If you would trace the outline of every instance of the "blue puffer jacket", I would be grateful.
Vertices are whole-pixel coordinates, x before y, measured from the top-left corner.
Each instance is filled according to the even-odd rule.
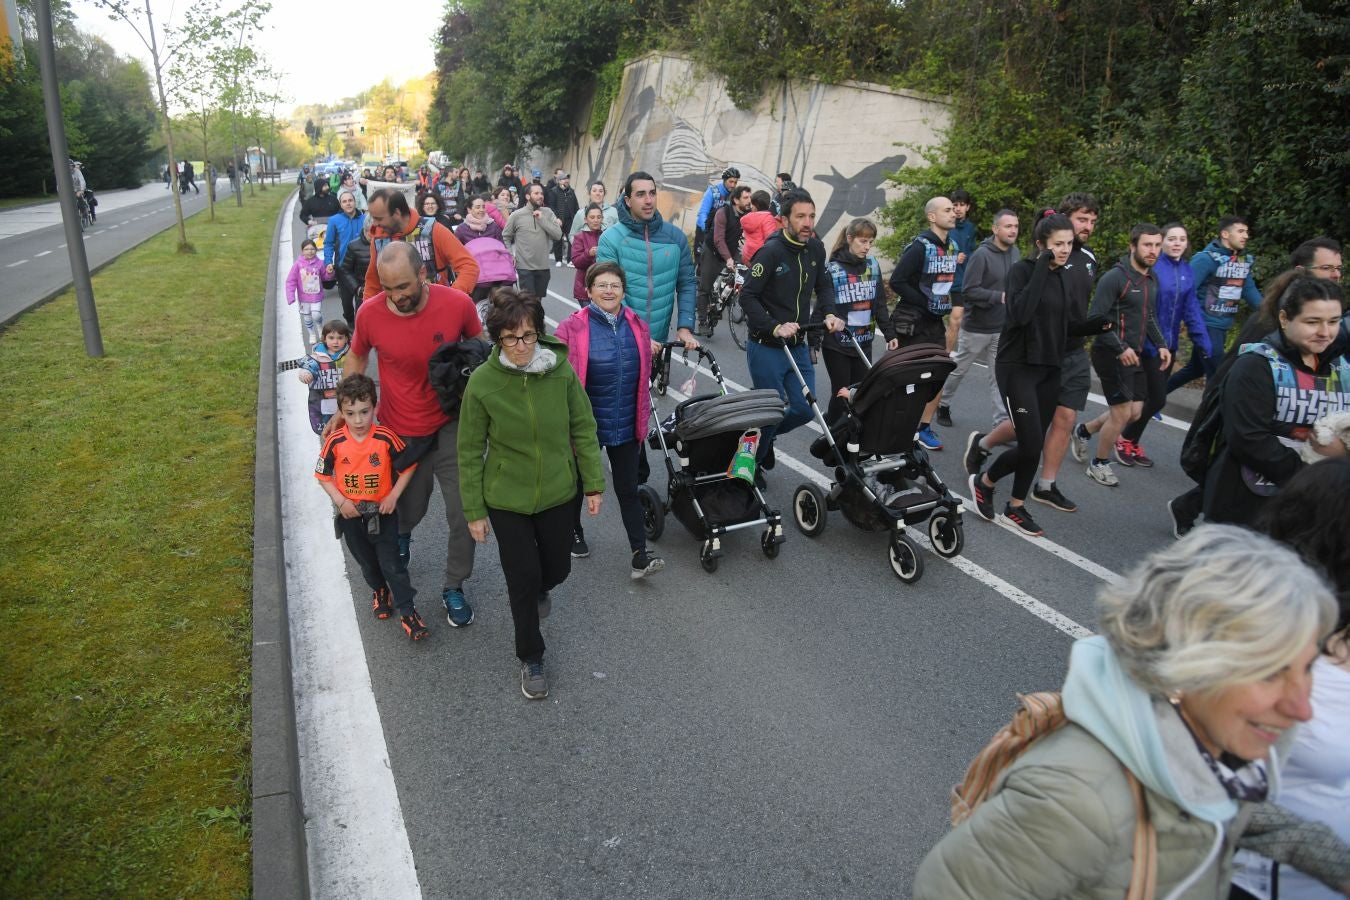
[[[350,217],[343,213],[330,217],[328,221],[323,251],[325,265],[339,266],[343,260],[348,244],[361,235],[365,216],[359,212]]]
[[[695,322],[696,273],[686,237],[678,228],[664,221],[658,210],[650,221],[643,222],[635,219],[622,200],[617,206],[619,224],[604,231],[598,245],[596,262],[615,261],[624,269],[627,283],[624,303],[649,325],[653,340],[664,341],[669,333],[672,315],[678,301],[677,328],[693,329]]]
[[[637,338],[625,317],[617,317],[612,324],[602,311],[592,305],[588,307],[589,317],[589,351],[585,387],[596,419],[598,440],[601,446],[615,446],[634,440],[636,405],[633,400],[639,390],[640,357]]]

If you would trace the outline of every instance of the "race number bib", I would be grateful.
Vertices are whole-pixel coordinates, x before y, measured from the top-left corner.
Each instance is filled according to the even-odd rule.
[[[865,309],[852,309],[848,311],[846,321],[849,328],[853,329],[866,327],[871,323],[872,315],[872,311],[870,307]]]
[[[336,398],[321,398],[320,407],[321,413],[325,415],[332,415],[336,413],[338,406]]]
[[[322,291],[320,275],[307,271],[302,274],[301,283],[301,291],[305,294],[316,294]]]
[[[1223,300],[1234,301],[1240,299],[1242,294],[1242,285],[1224,285],[1219,287],[1218,297]]]
[[[934,296],[945,296],[949,294],[951,290],[953,281],[937,281],[932,284],[932,292]]]

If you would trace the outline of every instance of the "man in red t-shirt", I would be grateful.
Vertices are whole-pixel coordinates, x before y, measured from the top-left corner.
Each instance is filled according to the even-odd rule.
[[[477,337],[483,330],[470,296],[455,288],[428,283],[419,253],[411,244],[390,242],[379,255],[378,274],[383,291],[367,298],[357,311],[355,333],[343,369],[343,375],[366,372],[371,350],[377,351],[380,393],[376,414],[380,423],[398,435],[407,444],[406,460],[419,463],[398,504],[400,554],[406,561],[410,554],[411,532],[426,514],[434,477],[442,492],[449,535],[443,595],[449,625],[460,628],[473,622],[473,611],[463,593],[463,584],[472,574],[475,545],[463,516],[458,480],[457,421],[442,411],[428,378],[429,358],[442,344]]]

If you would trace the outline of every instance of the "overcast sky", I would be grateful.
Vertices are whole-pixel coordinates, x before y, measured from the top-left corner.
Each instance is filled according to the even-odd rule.
[[[388,77],[396,84],[434,69],[433,35],[438,31],[445,6],[440,0],[411,0],[388,7],[366,0],[322,0],[318,4],[293,0],[273,0],[266,30],[251,42],[278,69],[287,74],[281,89],[290,101],[284,108],[287,115],[293,105],[308,103],[330,103],[355,94]],[[127,23],[111,20],[89,0],[73,0],[72,8],[82,29],[99,35],[121,53],[143,60],[149,70],[149,53]],[[179,26],[192,7],[188,0],[151,0],[157,26],[166,21]],[[131,5],[143,10],[142,0]]]

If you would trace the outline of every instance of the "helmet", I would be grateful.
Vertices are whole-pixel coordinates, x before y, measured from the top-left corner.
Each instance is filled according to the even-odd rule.
[[[732,178],[738,179],[742,176],[736,167],[732,166],[725,169],[723,172],[721,177],[723,181]]]

